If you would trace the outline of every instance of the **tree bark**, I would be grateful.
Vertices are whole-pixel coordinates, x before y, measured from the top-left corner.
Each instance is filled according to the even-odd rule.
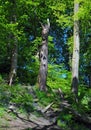
[[[74,0],[74,17],[75,15],[74,20],[74,41],[73,50],[72,65],[72,92],[74,93],[75,97],[76,101],[77,99],[78,93],[78,89],[79,75],[79,48],[80,44],[79,31],[79,21],[77,15],[79,8],[79,3],[76,3]]]
[[[45,25],[44,26],[41,22],[42,30],[42,45],[39,53],[40,65],[39,73],[38,77],[38,81],[39,87],[41,91],[45,91],[46,89],[46,83],[47,77],[48,63],[48,35],[50,27],[50,23],[48,19],[47,20],[47,24]]]

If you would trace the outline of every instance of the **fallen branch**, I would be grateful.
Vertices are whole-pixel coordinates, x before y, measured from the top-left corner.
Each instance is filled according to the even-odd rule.
[[[45,113],[53,104],[53,102],[50,104],[42,110],[42,113]]]
[[[61,89],[59,87],[58,91],[62,99],[64,99],[64,95]]]

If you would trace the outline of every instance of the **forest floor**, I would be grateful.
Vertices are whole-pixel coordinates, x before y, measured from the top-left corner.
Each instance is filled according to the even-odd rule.
[[[5,113],[1,116],[0,117],[0,130],[64,130],[60,128],[59,128],[54,120],[54,123],[52,120],[50,121],[51,120],[42,116],[37,116],[36,114],[32,113],[31,113],[28,115],[24,113],[22,113],[16,114],[11,111],[7,112],[9,111],[5,111]],[[73,128],[75,129],[72,128],[69,128],[69,130],[80,130],[78,129]],[[89,126],[88,125],[88,129],[85,130],[91,130],[91,127]],[[84,130],[86,129],[81,129]]]
[[[2,117],[0,117],[0,130],[25,130],[29,128],[33,128],[34,126],[34,124],[24,120],[17,117],[15,117],[7,113]]]
[[[86,130],[91,130],[91,116],[90,116],[87,114],[80,113],[78,110],[73,107],[72,108],[72,104],[68,102],[68,100],[64,98],[65,99],[62,99],[60,103],[56,105],[56,102],[47,103],[46,105],[39,103],[39,100],[35,97],[34,96],[33,101],[34,110],[30,111],[31,110],[30,106],[29,109],[25,109],[25,112],[22,108],[21,110],[18,105],[12,102],[8,105],[10,106],[4,107],[0,106],[0,130],[67,130],[81,130],[79,129]],[[27,90],[33,94],[36,94],[34,93],[33,93],[31,89]],[[47,102],[45,101],[43,97],[43,101]],[[46,95],[41,95],[44,96]],[[81,109],[82,111],[82,108]]]

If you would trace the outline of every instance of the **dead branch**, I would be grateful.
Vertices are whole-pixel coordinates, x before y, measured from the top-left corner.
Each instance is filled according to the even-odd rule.
[[[42,110],[42,113],[45,113],[53,104],[53,102],[51,103]]]

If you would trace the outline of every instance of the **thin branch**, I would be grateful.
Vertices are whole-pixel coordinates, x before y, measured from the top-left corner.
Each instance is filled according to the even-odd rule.
[[[53,105],[53,101],[52,103],[45,107],[42,111],[44,113]]]
[[[47,20],[48,28],[50,28],[50,22],[48,17]]]

